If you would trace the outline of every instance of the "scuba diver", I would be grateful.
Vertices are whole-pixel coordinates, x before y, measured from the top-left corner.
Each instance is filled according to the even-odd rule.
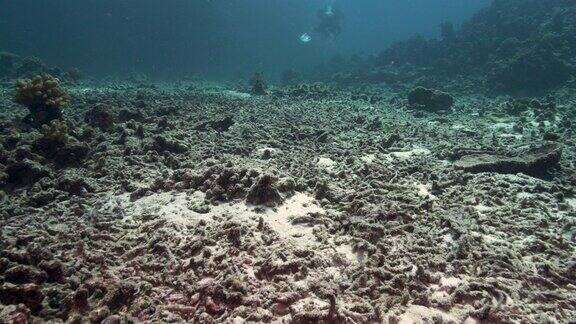
[[[343,17],[342,13],[331,5],[328,5],[327,7],[318,11],[317,15],[320,20],[319,24],[314,30],[322,35],[326,38],[332,40],[339,36],[342,31],[341,24]]]

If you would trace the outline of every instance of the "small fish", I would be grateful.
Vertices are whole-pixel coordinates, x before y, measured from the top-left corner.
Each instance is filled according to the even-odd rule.
[[[302,43],[307,43],[311,41],[312,40],[311,36],[307,33],[303,33],[300,37],[301,38],[299,38]]]

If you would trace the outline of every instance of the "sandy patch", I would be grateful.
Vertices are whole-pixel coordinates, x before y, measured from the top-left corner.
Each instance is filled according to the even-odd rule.
[[[429,198],[433,200],[437,199],[437,197],[430,192],[431,186],[430,184],[424,184],[416,182],[414,184],[417,190],[418,190],[417,193],[418,195],[424,198]]]
[[[465,133],[474,133],[475,131],[469,128],[469,127],[462,124],[455,124],[450,128],[453,130]]]
[[[361,160],[366,163],[368,164],[372,164],[376,159],[376,155],[374,154],[369,154],[361,157]]]
[[[318,241],[314,233],[315,224],[315,220],[325,215],[326,211],[316,203],[315,199],[303,193],[296,193],[277,208],[257,208],[242,201],[230,203],[223,203],[216,206],[210,206],[207,212],[199,213],[190,209],[192,205],[204,203],[205,194],[199,191],[193,193],[177,192],[159,193],[144,197],[131,203],[128,196],[122,197],[129,210],[127,219],[142,219],[142,215],[151,215],[151,219],[161,218],[171,223],[187,227],[196,225],[201,219],[209,224],[221,219],[219,216],[232,214],[234,219],[243,222],[257,223],[260,219],[278,234],[280,245],[297,249],[308,249],[321,250],[328,255],[334,256],[334,260],[345,260],[336,264],[330,272],[335,278],[340,276],[339,266],[344,266],[360,262],[363,256],[353,251],[352,245],[334,242],[334,237],[323,243]],[[305,219],[309,221],[294,222],[295,219]]]
[[[396,159],[403,160],[407,160],[413,157],[418,156],[428,155],[432,152],[431,151],[425,148],[415,148],[409,151],[394,152],[384,155],[384,156],[387,160],[392,161]]]
[[[313,198],[301,193],[297,193],[283,204],[275,210],[271,209],[267,209],[263,214],[257,214],[263,217],[265,222],[274,230],[278,233],[281,238],[291,241],[299,246],[308,246],[314,244],[316,240],[313,234],[313,227],[299,224],[292,224],[291,219],[302,216],[318,214],[324,214],[326,211],[314,204]],[[248,213],[246,216],[250,217]]]
[[[224,90],[222,93],[229,97],[236,98],[246,99],[251,97],[251,94],[232,90]]]
[[[324,157],[320,157],[317,162],[316,165],[319,169],[324,170],[328,172],[333,172],[337,164],[335,161],[329,158]]]
[[[481,204],[477,204],[479,205],[474,205],[473,207],[479,214],[484,215],[489,212],[493,210],[493,207],[491,207]]]
[[[506,133],[502,134],[499,134],[498,137],[501,138],[508,139],[521,140],[523,137],[523,135],[519,134],[515,134]]]
[[[213,221],[215,216],[232,215],[237,220],[257,222],[260,217],[277,233],[281,239],[299,247],[308,247],[317,243],[313,231],[314,226],[302,223],[293,224],[292,219],[306,216],[311,217],[325,214],[324,210],[316,204],[314,198],[302,193],[297,193],[277,208],[267,208],[263,211],[257,210],[252,206],[244,202],[224,203],[210,207],[206,213],[199,213],[189,209],[193,203],[202,203],[204,199],[204,193],[198,191],[191,194],[180,192],[171,192],[159,193],[144,197],[132,203],[128,202],[128,197],[124,196],[124,202],[130,204],[129,217],[134,215],[151,214],[155,218],[162,218],[169,222],[181,225],[193,225],[202,220],[209,222]]]
[[[430,322],[434,318],[442,319],[441,320],[442,323],[452,322],[456,323],[460,322],[456,317],[452,315],[437,309],[432,308],[419,305],[410,305],[403,314],[399,316],[398,324],[411,324],[426,323]]]
[[[122,200],[129,205],[129,212],[127,216],[132,219],[134,215],[143,215],[147,214],[151,215],[155,218],[159,217],[171,222],[182,225],[186,225],[195,224],[202,219],[208,219],[211,215],[195,212],[190,209],[191,204],[195,202],[202,202],[204,199],[204,194],[200,192],[195,192],[191,195],[183,192],[163,192],[143,197],[130,204],[128,195],[121,196]]]
[[[491,124],[488,128],[494,131],[499,131],[510,132],[512,131],[515,124],[516,123],[506,122],[496,122],[498,123]]]

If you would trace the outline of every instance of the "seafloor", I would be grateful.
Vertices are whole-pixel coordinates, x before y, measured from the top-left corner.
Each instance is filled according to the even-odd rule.
[[[302,96],[279,91],[265,96],[254,96],[199,83],[147,86],[121,84],[68,88],[75,102],[63,112],[69,125],[60,135],[63,144],[49,152],[39,144],[51,130],[40,131],[20,122],[27,109],[12,103],[13,89],[2,88],[0,102],[0,322],[53,321],[120,323],[134,321],[238,322],[309,322],[388,323],[566,322],[576,319],[576,256],[575,137],[567,112],[576,110],[574,98],[569,95],[555,97],[555,108],[539,119],[529,110],[515,116],[506,111],[505,98],[457,96],[453,111],[442,114],[416,111],[408,107],[405,94],[379,93],[377,99],[338,90]]]

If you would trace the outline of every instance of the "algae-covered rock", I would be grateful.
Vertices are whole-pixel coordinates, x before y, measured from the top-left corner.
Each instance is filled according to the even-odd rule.
[[[450,94],[440,91],[431,89],[427,89],[423,87],[417,87],[411,91],[408,95],[408,102],[410,106],[415,108],[422,109],[428,111],[435,112],[444,111],[449,109],[453,106],[454,102],[454,98]]]
[[[4,172],[7,174],[7,182],[11,184],[15,184],[16,186],[20,186],[32,184],[38,180],[49,175],[50,173],[48,169],[36,162],[27,159],[17,162],[9,164]]]
[[[114,125],[116,117],[112,112],[110,108],[106,105],[101,104],[97,104],[97,105],[93,107],[85,113],[84,118],[85,122],[94,127],[96,127],[102,130],[107,130],[111,129]]]
[[[455,162],[455,167],[462,170],[475,173],[484,172],[491,172],[508,174],[521,173],[537,175],[546,173],[546,171],[558,165],[562,152],[562,148],[556,144],[548,144],[527,150],[513,157],[509,157],[496,154],[478,154],[468,155]]]
[[[274,185],[277,180],[273,177],[269,175],[262,175],[258,180],[250,189],[247,195],[246,200],[248,203],[256,205],[276,206],[282,202],[282,197]]]

